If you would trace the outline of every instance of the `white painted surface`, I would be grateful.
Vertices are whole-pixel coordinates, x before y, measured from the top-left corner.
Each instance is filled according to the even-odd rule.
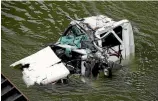
[[[13,67],[19,64],[25,65],[26,64],[30,64],[30,66],[28,67],[33,68],[39,68],[37,69],[42,68],[44,68],[52,65],[56,63],[61,61],[61,58],[60,60],[49,46],[45,48],[29,56],[14,63],[9,66],[13,66]]]
[[[24,68],[22,74],[23,72],[23,79],[27,86],[30,86],[36,84],[34,83],[41,84],[47,84],[58,80],[64,78],[69,74],[69,70],[65,67],[63,63],[57,63],[61,61],[56,55],[50,47],[49,46],[41,50],[36,53],[25,58],[12,64],[11,66],[15,66],[20,64],[24,65],[26,64],[30,64],[28,68]]]
[[[24,70],[22,73],[23,73],[23,79],[25,83],[28,87],[35,84],[36,83],[40,85],[41,84],[45,84],[43,85],[51,83],[63,78],[68,77],[66,76],[70,73],[69,71],[65,66],[63,63],[58,63],[60,64],[56,64],[52,66],[46,68],[40,69],[34,69],[30,70],[26,68]]]

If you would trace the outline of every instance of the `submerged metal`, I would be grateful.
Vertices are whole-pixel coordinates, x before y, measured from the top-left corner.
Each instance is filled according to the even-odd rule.
[[[61,79],[65,79],[70,74],[80,74],[83,76],[90,76],[91,72],[94,77],[96,77],[100,71],[103,71],[105,75],[109,77],[112,76],[113,71],[120,69],[122,65],[122,60],[129,60],[129,57],[134,54],[135,50],[134,40],[133,35],[132,26],[128,20],[122,20],[117,22],[112,20],[112,19],[102,15],[97,15],[99,16],[94,16],[76,20],[72,20],[69,25],[67,29],[56,43],[49,46],[32,55],[14,63],[11,66],[13,67],[20,64],[23,66],[23,79],[27,86],[34,85],[35,83],[40,84],[48,84],[52,82],[55,82]]]

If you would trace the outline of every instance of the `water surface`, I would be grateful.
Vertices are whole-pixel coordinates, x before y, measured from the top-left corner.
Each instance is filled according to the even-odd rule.
[[[37,2],[31,1],[24,2],[16,1],[18,2],[2,1],[1,6],[1,39],[2,47],[1,45],[2,67],[2,72],[15,83],[16,86],[32,101],[157,101],[158,99],[158,2],[107,2],[109,1],[101,2],[46,2],[41,1]],[[64,12],[75,19],[90,16],[101,14],[106,15],[116,20],[127,19],[132,23],[134,34],[136,50],[136,55],[134,60],[130,66],[125,67],[110,79],[102,77],[96,80],[90,80],[85,84],[82,83],[78,77],[72,77],[71,82],[66,85],[61,85],[33,86],[28,89],[23,82],[21,77],[22,75],[20,71],[11,69],[9,66],[10,64],[35,52],[45,47],[49,43],[57,41],[61,34],[68,25],[70,21],[60,12]]]

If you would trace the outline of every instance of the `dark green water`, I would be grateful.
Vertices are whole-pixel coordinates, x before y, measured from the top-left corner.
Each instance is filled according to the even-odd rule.
[[[1,53],[2,59],[1,64],[2,72],[15,83],[18,88],[32,101],[158,101],[158,2],[95,2],[29,2],[31,1],[25,2],[6,2],[2,1],[1,6],[1,23],[2,21],[1,30]],[[125,67],[110,79],[102,77],[96,80],[90,80],[85,84],[82,83],[79,78],[72,78],[71,84],[63,85],[58,85],[38,86],[34,86],[27,89],[25,85],[22,80],[22,75],[20,71],[11,69],[9,66],[10,64],[35,52],[43,48],[46,44],[57,41],[60,35],[58,34],[62,33],[69,23],[65,16],[62,15],[62,11],[74,18],[78,18],[90,16],[100,14],[106,15],[116,20],[124,19],[128,19],[132,24],[134,32],[136,51],[135,58],[131,65],[127,67]]]

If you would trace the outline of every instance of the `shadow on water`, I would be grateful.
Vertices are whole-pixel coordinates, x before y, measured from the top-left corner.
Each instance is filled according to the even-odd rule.
[[[89,1],[79,2],[81,1],[73,2],[68,1],[64,2],[36,1],[2,1],[1,6],[1,19],[2,23],[1,27],[2,57],[2,72],[14,82],[16,86],[22,90],[31,101],[62,101],[81,101],[85,100],[90,101],[119,101],[117,100],[126,101],[154,101],[158,100],[158,85],[158,67],[157,59],[158,51],[158,18],[158,6],[157,8],[158,2],[149,2],[145,1],[141,2],[121,2],[101,1],[93,2]],[[21,77],[22,73],[9,67],[10,64],[39,50],[43,48],[46,44],[57,41],[60,33],[62,33],[69,23],[69,20],[64,17],[61,11],[64,12],[74,18],[80,18],[99,14],[103,14],[108,16],[116,20],[124,19],[128,19],[132,23],[134,32],[136,51],[135,58],[130,65],[122,68],[118,73],[114,75],[112,79],[101,77],[96,80],[90,80],[85,84],[81,82],[80,78],[73,77],[70,83],[65,85],[60,85],[34,86],[27,88],[24,84]]]

